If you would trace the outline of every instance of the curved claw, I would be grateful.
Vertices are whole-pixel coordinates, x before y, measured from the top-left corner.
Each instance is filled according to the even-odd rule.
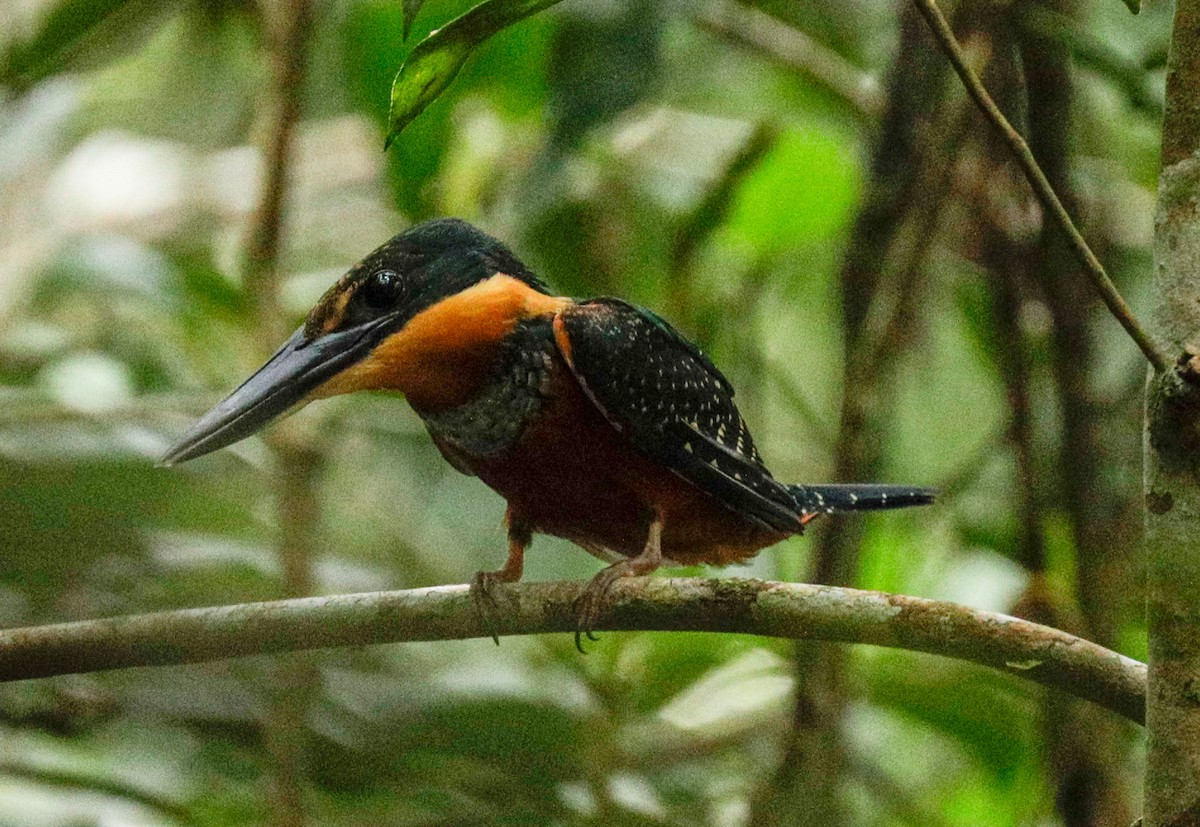
[[[620,561],[598,572],[586,586],[575,602],[576,619],[575,646],[580,653],[587,654],[582,646],[581,636],[585,636],[591,641],[599,640],[593,631],[596,621],[612,605],[609,596],[612,585],[622,577],[650,574],[662,564],[661,544],[662,519],[655,519],[650,525],[646,544],[641,555]]]
[[[591,642],[596,642],[600,640],[600,637],[590,630],[586,631],[577,629],[574,634],[574,641],[575,647],[579,653],[584,655],[589,654],[581,642],[584,637]]]
[[[504,567],[495,571],[478,571],[471,580],[470,592],[474,602],[481,627],[488,633],[498,647],[500,642],[496,620],[500,610],[493,591],[496,583],[508,583],[520,581],[523,573],[524,552],[531,540],[530,529],[522,522],[514,518],[511,508],[506,514],[505,521],[508,526],[508,556]]]
[[[575,640],[577,650],[586,655],[581,638],[584,637],[593,642],[600,640],[594,632],[594,625],[610,604],[609,595],[613,583],[618,579],[635,573],[630,565],[630,561],[621,561],[597,573],[581,593],[575,604],[577,618]]]
[[[470,586],[470,593],[474,602],[480,625],[490,636],[496,645],[500,645],[498,630],[496,619],[499,608],[493,592],[494,584],[499,581],[494,572],[478,571],[472,578]]]

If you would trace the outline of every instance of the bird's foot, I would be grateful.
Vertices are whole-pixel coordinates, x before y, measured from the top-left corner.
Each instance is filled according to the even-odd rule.
[[[499,608],[494,591],[495,586],[499,583],[515,583],[522,579],[524,564],[524,553],[531,540],[531,533],[527,526],[514,520],[511,508],[506,515],[505,521],[509,528],[509,550],[505,565],[499,570],[477,572],[472,579],[470,589],[481,627],[493,640],[499,646],[499,630],[497,620],[499,613]]]
[[[615,563],[597,573],[584,589],[575,603],[576,617],[575,647],[582,654],[586,654],[581,642],[584,635],[591,641],[598,640],[593,632],[596,623],[604,612],[611,608],[610,590],[614,583],[622,577],[646,575],[656,570],[662,563],[661,540],[663,525],[661,518],[656,518],[649,527],[646,543],[641,554]]]
[[[475,605],[476,612],[481,627],[493,640],[496,645],[500,645],[498,623],[499,607],[493,590],[497,583],[508,582],[503,571],[479,571],[473,576],[470,586],[470,593]]]
[[[629,560],[623,560],[602,570],[589,582],[575,602],[576,620],[575,645],[580,654],[586,654],[582,644],[583,636],[592,641],[599,640],[594,633],[594,627],[599,619],[611,606],[610,592],[613,584],[622,577],[634,575],[639,573]]]

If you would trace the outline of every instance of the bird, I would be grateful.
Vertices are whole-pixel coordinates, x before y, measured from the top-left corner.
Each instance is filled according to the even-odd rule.
[[[656,312],[614,297],[578,299],[558,296],[503,243],[460,219],[440,218],[412,225],[353,266],[321,297],[302,324],[266,363],[195,423],[160,462],[168,467],[234,444],[310,401],[363,390],[399,391],[423,422],[436,448],[455,470],[478,478],[506,501],[507,557],[500,569],[475,573],[470,588],[482,610],[494,606],[493,587],[522,579],[526,551],[536,533],[564,538],[611,564],[593,577],[578,597],[576,644],[596,626],[618,578],[650,574],[665,564],[722,566],[743,561],[805,528],[813,519],[835,512],[860,512],[930,504],[936,492],[929,488],[881,484],[787,484],[770,473],[735,402],[734,386],[703,352]]]

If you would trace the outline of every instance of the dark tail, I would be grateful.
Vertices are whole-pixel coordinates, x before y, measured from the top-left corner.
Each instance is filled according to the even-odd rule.
[[[824,484],[820,485],[790,485],[789,489],[800,511],[804,514],[814,515],[835,512],[882,510],[927,505],[933,502],[937,493],[934,489],[895,485],[871,484]]]

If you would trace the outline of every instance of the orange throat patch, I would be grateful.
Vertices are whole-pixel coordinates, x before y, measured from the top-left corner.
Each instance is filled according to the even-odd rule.
[[[392,390],[402,392],[417,411],[432,413],[444,411],[469,401],[489,377],[498,347],[521,319],[552,317],[571,303],[571,299],[544,295],[518,279],[499,273],[465,290],[444,299],[417,314],[404,327],[384,339],[367,357],[328,380],[309,395],[312,400],[360,390]]]

